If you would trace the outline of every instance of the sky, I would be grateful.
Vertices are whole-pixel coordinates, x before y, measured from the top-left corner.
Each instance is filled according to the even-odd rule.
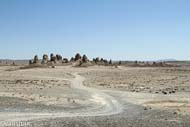
[[[154,60],[167,59],[190,60],[190,0],[0,0],[0,59],[31,59],[36,53],[40,58],[44,53],[46,54],[55,53],[60,54],[64,57],[72,57],[78,52],[82,54],[86,54],[91,58],[99,56],[109,59],[120,60]]]

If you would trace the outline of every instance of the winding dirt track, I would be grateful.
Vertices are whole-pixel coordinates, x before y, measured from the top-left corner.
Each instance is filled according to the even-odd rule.
[[[84,94],[85,96],[85,92],[89,92],[91,97],[90,97],[92,101],[97,102],[99,109],[98,109],[95,111],[91,111],[86,108],[86,111],[82,110],[74,113],[65,112],[49,113],[23,113],[17,112],[19,113],[12,112],[4,113],[6,112],[1,112],[0,115],[0,124],[2,125],[1,123],[13,121],[24,121],[42,119],[55,118],[66,117],[85,116],[103,116],[117,114],[121,112],[122,112],[122,106],[114,98],[99,90],[92,88],[85,87],[82,82],[86,79],[85,78],[76,73],[74,73],[75,78],[71,80],[70,80],[72,84],[72,89],[75,91],[80,90],[84,91],[83,95]]]

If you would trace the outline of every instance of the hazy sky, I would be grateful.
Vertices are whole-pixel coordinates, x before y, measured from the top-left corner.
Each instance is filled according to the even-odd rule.
[[[184,59],[190,60],[190,0],[0,0],[0,58],[9,58],[18,59],[31,58],[35,54],[42,56],[43,53],[57,53],[61,54],[65,57],[71,57],[77,52],[88,55],[89,57],[102,56],[106,58],[133,60],[150,60],[174,58],[183,60]]]

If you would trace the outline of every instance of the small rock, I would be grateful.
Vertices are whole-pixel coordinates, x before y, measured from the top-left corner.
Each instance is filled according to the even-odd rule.
[[[132,91],[131,89],[131,92],[135,92],[134,88]]]
[[[134,91],[137,92],[139,92],[139,90]]]
[[[144,107],[144,110],[151,110],[153,108],[149,107]]]
[[[175,91],[170,91],[173,93],[175,93]]]
[[[186,89],[184,88],[180,89],[184,91]]]
[[[162,93],[166,95],[168,93],[166,91],[162,91]]]

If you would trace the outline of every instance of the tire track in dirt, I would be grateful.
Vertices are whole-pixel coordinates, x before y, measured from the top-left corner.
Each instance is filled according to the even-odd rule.
[[[116,100],[111,96],[101,91],[94,88],[85,87],[82,82],[86,79],[77,73],[74,73],[75,78],[73,79],[69,79],[69,80],[72,84],[71,86],[74,91],[80,90],[84,91],[83,95],[81,94],[82,97],[85,93],[86,92],[90,93],[90,100],[96,102],[99,106],[100,108],[95,111],[91,111],[87,108],[86,107],[86,111],[77,112],[73,113],[66,112],[46,113],[33,113],[7,112],[1,112],[0,115],[0,124],[3,125],[1,124],[5,122],[18,121],[27,121],[40,119],[57,118],[67,117],[71,117],[82,116],[80,117],[87,116],[104,116],[116,114],[122,112],[122,105]]]

